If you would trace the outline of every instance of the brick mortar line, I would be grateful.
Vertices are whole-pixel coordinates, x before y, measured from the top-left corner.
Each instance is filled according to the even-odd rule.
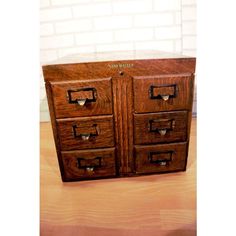
[[[92,33],[101,33],[112,32],[116,32],[125,30],[129,31],[131,29],[139,30],[152,29],[157,30],[155,29],[162,28],[170,28],[178,26],[181,26],[181,24],[177,24],[175,25],[166,25],[160,26],[162,25],[156,26],[146,26],[140,27],[142,26],[136,26],[134,27],[130,26],[126,28],[106,29],[92,30],[82,30],[77,32],[71,31],[73,32],[58,33],[57,34],[56,29],[54,34],[46,35],[40,35],[40,38],[48,38],[56,36],[61,36],[77,34]]]
[[[154,40],[156,39],[145,40],[133,41],[135,40],[123,41],[117,41],[110,43],[100,43],[98,44],[99,46],[104,45],[109,45],[111,46],[115,44],[133,43],[145,43],[162,42],[171,42],[169,41],[176,42],[174,41],[182,39],[180,38],[174,38],[176,39],[171,38],[169,39],[162,39]],[[54,48],[42,48],[41,51],[55,51],[61,49],[67,49],[78,48],[82,47],[93,46],[93,44],[85,44],[81,45],[77,44],[74,46],[66,46]]]
[[[91,19],[92,17],[101,18],[105,18],[111,16],[109,17],[122,16],[134,16],[132,17],[138,16],[142,16],[149,15],[150,13],[155,15],[159,15],[168,13],[173,15],[177,12],[181,12],[181,10],[157,11],[152,10],[150,11],[141,12],[133,13],[115,13],[113,14],[111,13],[103,15],[96,15],[88,16],[84,16],[78,17],[80,16],[75,17],[73,13],[71,17],[63,19],[47,20],[46,21],[40,20],[40,23],[48,23],[57,21],[58,22],[75,20],[84,19]]]

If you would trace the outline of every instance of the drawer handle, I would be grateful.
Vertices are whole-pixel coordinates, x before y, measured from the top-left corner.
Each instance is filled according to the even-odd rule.
[[[172,160],[172,154],[175,152],[171,151],[165,151],[161,152],[150,152],[148,156],[148,159],[151,164],[157,164],[161,166],[165,166],[169,165],[169,164]]]
[[[81,100],[77,100],[78,104],[78,105],[83,106],[85,105],[86,101],[86,99],[79,99]]]
[[[168,129],[158,129],[159,134],[162,136],[164,136],[166,134],[167,130]]]
[[[88,88],[82,88],[74,90],[69,90],[67,91],[68,95],[68,99],[70,104],[78,104],[80,106],[84,106],[89,103],[96,102],[97,96],[97,90],[94,88],[90,88],[90,87]],[[77,94],[78,97],[79,95],[79,98],[75,98]]]
[[[169,98],[175,98],[177,94],[177,85],[175,84],[171,84],[173,85],[163,85],[157,86],[151,85],[149,89],[149,95],[150,99],[161,99],[168,102]]]
[[[162,136],[166,135],[167,131],[172,131],[174,129],[175,125],[175,120],[173,119],[158,119],[156,120],[149,120],[149,131],[152,132],[158,133]]]
[[[77,125],[73,125],[72,128],[73,134],[75,138],[80,138],[85,141],[90,139],[91,137],[95,137],[99,135],[99,129],[97,124],[93,124],[92,127],[94,127],[94,132],[92,133],[79,133],[78,135],[77,131],[78,127]]]
[[[161,95],[162,99],[165,101],[167,101],[169,99],[170,95]]]
[[[94,173],[94,167],[87,167],[86,170],[88,173]]]
[[[92,159],[78,158],[77,159],[77,168],[79,169],[83,169],[87,172],[89,173],[93,173],[95,168],[101,168],[102,166],[102,162],[101,164],[102,157],[96,157]]]
[[[82,140],[86,141],[84,140],[89,140],[89,139],[91,135],[92,134],[80,134],[80,135],[82,139]]]

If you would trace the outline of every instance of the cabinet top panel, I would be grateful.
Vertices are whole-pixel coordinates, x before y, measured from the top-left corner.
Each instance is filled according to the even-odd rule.
[[[74,54],[63,57],[55,61],[43,64],[43,66],[48,65],[65,64],[84,63],[97,62],[118,61],[136,60],[155,59],[163,59],[194,58],[180,54],[177,54],[159,51],[153,50],[148,50],[150,51],[144,50],[134,50],[132,51],[120,51],[106,52],[88,53]]]

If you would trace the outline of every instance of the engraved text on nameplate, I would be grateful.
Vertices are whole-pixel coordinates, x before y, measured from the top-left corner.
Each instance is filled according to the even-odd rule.
[[[108,67],[112,69],[121,68],[130,68],[134,66],[134,64],[125,63],[121,63],[119,64],[109,64]]]

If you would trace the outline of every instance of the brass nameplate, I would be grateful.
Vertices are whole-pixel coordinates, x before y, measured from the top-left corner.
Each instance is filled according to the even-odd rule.
[[[134,66],[134,64],[128,63],[121,63],[119,64],[109,64],[108,67],[112,69],[121,68],[130,68]]]

